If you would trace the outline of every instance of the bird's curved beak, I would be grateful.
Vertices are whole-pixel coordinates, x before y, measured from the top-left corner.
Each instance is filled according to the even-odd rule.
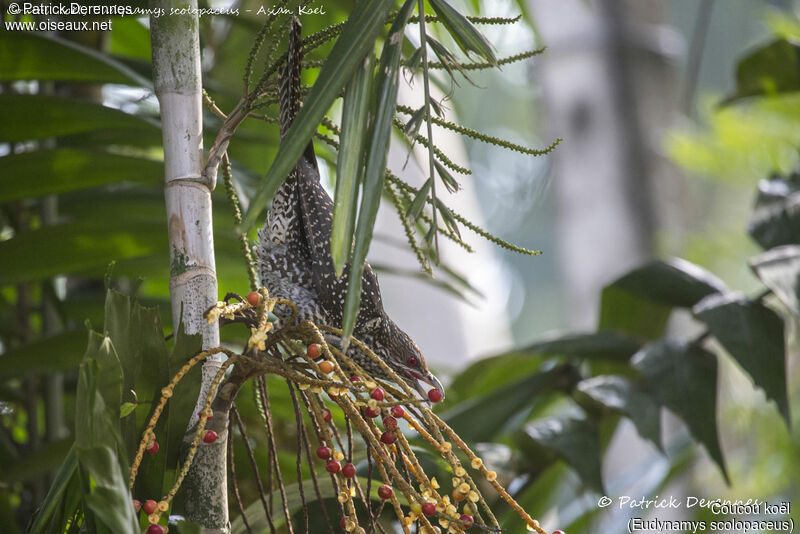
[[[436,376],[432,372],[428,372],[423,375],[415,372],[415,376],[417,380],[415,385],[417,390],[422,396],[424,398],[428,398],[427,391],[423,383],[433,387],[440,392],[443,399],[445,395],[444,387]]]

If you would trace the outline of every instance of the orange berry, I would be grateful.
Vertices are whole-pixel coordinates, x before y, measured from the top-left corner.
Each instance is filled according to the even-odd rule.
[[[247,302],[252,306],[258,306],[259,303],[261,299],[261,295],[257,292],[253,291],[248,294],[246,298]]]

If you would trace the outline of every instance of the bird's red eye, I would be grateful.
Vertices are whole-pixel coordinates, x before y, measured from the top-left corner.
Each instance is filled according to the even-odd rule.
[[[418,362],[417,358],[413,356],[409,356],[407,359],[407,362],[408,366],[412,367],[416,367],[418,363]]]

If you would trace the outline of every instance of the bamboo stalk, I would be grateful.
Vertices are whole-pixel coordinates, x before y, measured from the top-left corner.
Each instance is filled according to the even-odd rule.
[[[170,253],[170,288],[174,330],[178,329],[181,319],[186,333],[202,333],[204,350],[219,345],[218,323],[209,324],[201,314],[218,300],[212,227],[211,194],[214,185],[203,177],[202,100],[199,31],[196,0],[151,0],[150,7],[165,10],[166,15],[150,18],[152,46],[154,89],[160,105],[165,165],[165,187]],[[207,533],[224,533],[229,531],[226,470],[227,429],[222,430],[219,440],[214,445],[200,447],[184,486],[187,519],[201,524]],[[186,435],[198,421],[198,414],[211,382],[222,362],[222,355],[214,355],[203,363],[201,392]],[[190,14],[171,15],[173,7]]]

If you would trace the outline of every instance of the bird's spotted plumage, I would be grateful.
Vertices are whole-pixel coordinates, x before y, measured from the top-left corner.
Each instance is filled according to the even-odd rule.
[[[333,203],[321,184],[313,147],[311,143],[296,166],[275,194],[265,223],[258,233],[258,269],[262,284],[267,287],[272,296],[290,299],[297,305],[300,320],[308,319],[318,324],[341,325],[346,294],[349,266],[345,266],[343,276],[337,277],[330,251],[333,211]],[[362,280],[363,285],[360,308],[353,333],[413,386],[419,388],[416,380],[421,380],[441,390],[441,384],[428,370],[419,348],[384,312],[377,276],[366,263]],[[302,44],[299,19],[293,18],[290,24],[289,47],[286,65],[281,75],[280,92],[280,118],[281,138],[285,135],[300,106],[300,66],[302,59]],[[351,346],[347,353],[371,374],[383,376],[381,368],[360,351]],[[278,307],[275,314],[285,319],[289,312]]]

